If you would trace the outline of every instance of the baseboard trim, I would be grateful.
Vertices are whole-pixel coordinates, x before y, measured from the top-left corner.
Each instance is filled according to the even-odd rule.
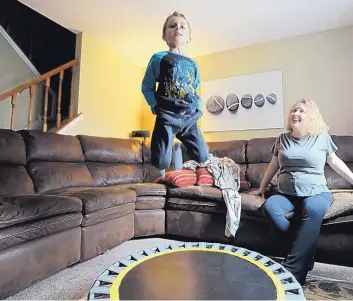
[[[81,112],[71,119],[67,121],[62,123],[62,124],[59,128],[55,128],[50,131],[59,134],[65,134],[70,130],[76,125],[83,120],[83,113]]]

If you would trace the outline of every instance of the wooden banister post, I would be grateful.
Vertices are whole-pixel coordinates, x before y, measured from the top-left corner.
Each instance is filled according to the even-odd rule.
[[[62,90],[63,78],[65,70],[71,68],[72,75],[69,108],[69,114],[70,120],[74,115],[74,105],[73,98],[75,95],[74,91],[75,83],[76,64],[79,62],[75,59],[70,61],[65,64],[37,77],[1,94],[0,95],[0,102],[7,100],[11,97],[11,104],[12,108],[10,129],[14,128],[15,111],[18,99],[19,94],[24,90],[29,89],[30,103],[28,117],[28,129],[32,128],[33,103],[35,98],[35,89],[36,85],[41,83],[45,80],[45,91],[43,115],[43,130],[45,133],[48,129],[47,121],[48,107],[48,97],[50,85],[51,77],[59,73],[60,78],[58,96],[58,110],[57,127],[60,127],[62,122],[61,110],[62,96]],[[43,102],[43,99],[39,100]]]
[[[14,117],[15,109],[18,99],[18,97],[19,93],[16,93],[12,95],[11,102],[12,109],[11,114],[11,118],[10,129],[13,130],[14,128]]]
[[[32,119],[33,105],[33,101],[35,94],[35,87],[36,86],[32,85],[29,90],[30,102],[29,110],[28,121],[28,130],[31,129],[32,125]]]
[[[74,113],[73,110],[73,98],[74,82],[74,78],[76,69],[76,65],[74,65],[71,67],[72,75],[71,81],[70,98],[69,113],[69,117],[72,118]]]
[[[50,84],[50,77],[47,77],[45,83],[45,96],[44,109],[43,126],[43,132],[47,132],[47,120],[48,102],[48,95]]]
[[[61,124],[61,113],[62,89],[62,83],[64,76],[64,70],[61,70],[59,76],[59,87],[58,96],[57,113],[57,128],[59,128]]]

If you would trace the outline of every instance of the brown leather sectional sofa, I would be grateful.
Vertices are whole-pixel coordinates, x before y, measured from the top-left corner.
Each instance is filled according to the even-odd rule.
[[[152,183],[157,176],[156,171],[150,164],[150,148],[138,140],[84,136],[70,136],[26,130],[17,132],[1,129],[0,137],[0,297],[4,298],[26,287],[35,281],[50,275],[75,263],[89,259],[131,238],[155,235],[175,235],[190,239],[229,243],[274,256],[283,256],[282,245],[269,229],[262,216],[260,208],[265,199],[251,195],[246,191],[242,193],[242,216],[240,226],[235,239],[226,238],[224,234],[226,209],[219,189],[212,187],[199,187],[169,188],[164,185]],[[325,217],[316,253],[317,260],[329,263],[353,266],[353,186],[327,167],[327,181],[335,196],[334,203]],[[270,150],[275,138],[265,138],[208,143],[210,152],[217,157],[230,157],[241,166],[252,187],[257,188],[270,158]],[[353,169],[353,137],[332,136],[339,148],[338,155]],[[184,150],[184,161],[189,159]]]

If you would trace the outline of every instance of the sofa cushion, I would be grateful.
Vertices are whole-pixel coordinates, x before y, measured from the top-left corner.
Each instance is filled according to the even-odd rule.
[[[221,190],[215,187],[203,186],[187,186],[189,187],[173,188],[168,188],[167,197],[178,198],[193,199],[200,200],[198,199],[207,200],[215,200],[219,201],[223,200]]]
[[[155,180],[155,183],[159,183],[164,184],[175,187],[182,187],[194,185],[197,183],[197,177],[195,172],[191,170],[183,169],[181,170],[177,170],[166,172],[166,173],[163,177],[159,177],[159,178]]]
[[[139,141],[131,139],[111,138],[103,137],[99,137],[84,135],[78,135],[77,137],[80,139],[84,155],[85,161],[95,162],[112,163],[124,163],[133,164],[142,163],[142,143]]]
[[[82,203],[78,198],[61,196],[45,195],[21,195],[17,196],[6,196],[0,197],[0,228],[3,228],[31,221],[45,218],[62,214],[81,212],[82,208]]]
[[[188,198],[186,197],[182,198],[172,197],[167,199],[167,203],[166,208],[168,209],[181,210],[202,212],[209,213],[226,213],[226,206],[224,201],[221,195],[212,199],[209,194],[209,198]],[[240,193],[241,197],[241,207],[242,211],[249,212],[251,215],[262,216],[261,209],[262,204],[264,203],[265,199],[260,196],[253,195],[248,192]]]
[[[165,205],[166,200],[164,196],[138,196],[136,199],[135,206],[136,210],[147,210],[158,209],[162,209],[166,206]]]
[[[150,163],[143,163],[142,166],[143,183],[153,183],[159,176],[160,178],[160,170],[155,167]],[[173,166],[171,164],[167,170],[166,168],[166,172],[168,172],[174,170],[175,170]]]
[[[125,184],[117,185],[117,187],[131,189],[135,191],[137,196],[165,196],[167,192],[167,190],[166,185],[162,184],[154,183],[131,183],[129,184]]]
[[[129,202],[131,203],[128,203],[112,207],[86,214],[83,218],[82,225],[80,226],[85,227],[93,225],[110,220],[112,220],[126,215],[134,212],[135,210],[135,205],[133,202]],[[119,231],[119,229],[116,230]]]
[[[80,226],[82,219],[82,213],[70,213],[68,214],[63,214],[48,218],[39,220],[35,220],[30,222],[24,223],[1,229],[0,230],[0,250],[5,249],[18,244],[51,234],[63,231],[74,228]]]
[[[222,213],[226,213],[226,207],[221,194],[216,194],[215,188],[207,187],[195,187],[203,189],[194,190],[189,187],[185,188],[176,188],[168,191],[169,198],[167,199],[166,206],[167,209],[190,211],[221,214]],[[323,225],[331,224],[337,222],[342,222],[353,221],[353,190],[332,190],[334,198],[333,203],[324,217],[323,221]],[[246,212],[248,216],[255,216],[262,219],[262,206],[266,199],[257,195],[252,195],[251,191],[255,189],[250,189],[249,191],[240,193],[242,205],[242,212]],[[293,218],[294,213],[290,212],[285,216],[289,219]],[[203,193],[203,197],[200,198],[201,193]],[[212,198],[212,193],[214,197]]]
[[[246,170],[246,177],[248,180],[250,184],[249,185],[253,188],[259,187],[262,179],[266,170],[268,163],[257,163],[255,164],[249,164],[249,165]],[[276,187],[278,182],[277,181],[277,173],[270,182],[268,186],[271,187]]]
[[[247,150],[246,152],[247,162],[251,164],[258,163],[269,163],[271,159],[272,155],[271,150],[277,138],[275,137],[270,137],[268,138],[258,138],[250,139],[247,144]]]
[[[21,133],[25,141],[27,149],[27,161],[33,161],[37,160],[41,161],[60,162],[83,162],[83,155],[81,146],[80,141],[76,137],[68,135],[63,135],[49,132],[45,132],[38,130],[23,130],[19,132]]]
[[[29,194],[34,193],[34,187],[33,183],[26,170],[24,166],[18,165],[12,165],[8,166],[4,165],[0,165],[0,196],[4,195],[8,195]]]
[[[329,189],[351,189],[353,188],[352,184],[345,179],[341,176],[328,165],[326,165],[325,168],[325,174],[327,185]],[[346,163],[349,169],[353,171],[353,163]]]
[[[227,157],[233,160],[235,163],[240,164],[246,163],[246,154],[245,156],[247,140],[232,140],[230,141],[208,142],[209,152],[214,156],[220,158]]]
[[[331,136],[333,141],[337,146],[338,147],[337,156],[347,163],[349,162],[353,162],[353,153],[352,149],[353,141],[353,136],[343,136],[333,135]]]
[[[93,186],[94,182],[92,177],[88,169],[84,163],[44,162],[31,162],[28,166],[28,171],[33,181],[35,188],[36,192],[42,193],[48,191],[56,189],[69,187],[88,186]]]
[[[84,215],[94,212],[113,207],[129,203],[135,202],[136,198],[136,194],[133,190],[129,189],[120,188],[119,186],[112,186],[110,187],[92,187],[77,189],[70,189],[72,188],[58,190],[50,192],[51,193],[66,196],[71,196],[77,198],[81,200],[83,204],[83,211]]]
[[[261,216],[262,216],[262,210],[261,212],[262,206],[266,199],[259,195],[254,195],[250,192],[256,189],[250,189],[250,190],[246,192],[242,192],[241,194],[242,210],[243,210],[249,213],[254,214]]]
[[[202,212],[206,213],[225,214],[226,212],[226,207],[224,201],[219,199],[209,200],[196,199],[178,198],[171,197],[167,199],[166,205],[166,209],[171,210],[180,210],[185,211]]]
[[[86,164],[93,178],[95,186],[109,186],[118,184],[131,183],[143,183],[142,164],[130,164],[118,163],[114,164],[110,163],[88,162]]]
[[[220,158],[227,157],[231,159],[236,163],[241,164],[246,163],[246,158],[245,154],[246,152],[246,148],[247,140],[231,140],[233,141],[210,142],[207,143],[209,151],[213,156]],[[183,162],[187,161],[191,159],[184,145],[180,146],[182,147]]]
[[[11,165],[26,165],[26,147],[21,135],[18,132],[6,129],[0,129],[0,164]]]
[[[332,190],[332,192],[334,199],[331,206],[326,214],[324,218],[324,220],[327,224],[329,222],[334,221],[338,218],[345,217],[349,217],[344,220],[348,221],[347,220],[353,221],[353,190],[351,189],[349,190]]]

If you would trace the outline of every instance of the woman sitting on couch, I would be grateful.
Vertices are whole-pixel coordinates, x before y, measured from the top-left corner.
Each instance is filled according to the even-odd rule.
[[[280,134],[271,151],[273,155],[261,182],[260,188],[252,193],[264,196],[266,187],[278,170],[278,185],[276,194],[269,197],[263,205],[263,213],[266,219],[279,233],[287,238],[290,237],[291,247],[282,264],[286,269],[294,275],[300,284],[304,285],[309,268],[310,262],[313,257],[323,218],[333,201],[333,197],[327,186],[324,171],[326,162],[340,175],[353,184],[353,174],[346,165],[335,153],[338,149],[328,132],[328,128],[320,112],[318,107],[314,101],[302,99],[296,102],[288,115],[287,133]],[[286,214],[295,211],[295,216],[300,216],[300,223],[295,228],[292,235],[291,222],[286,218]]]

